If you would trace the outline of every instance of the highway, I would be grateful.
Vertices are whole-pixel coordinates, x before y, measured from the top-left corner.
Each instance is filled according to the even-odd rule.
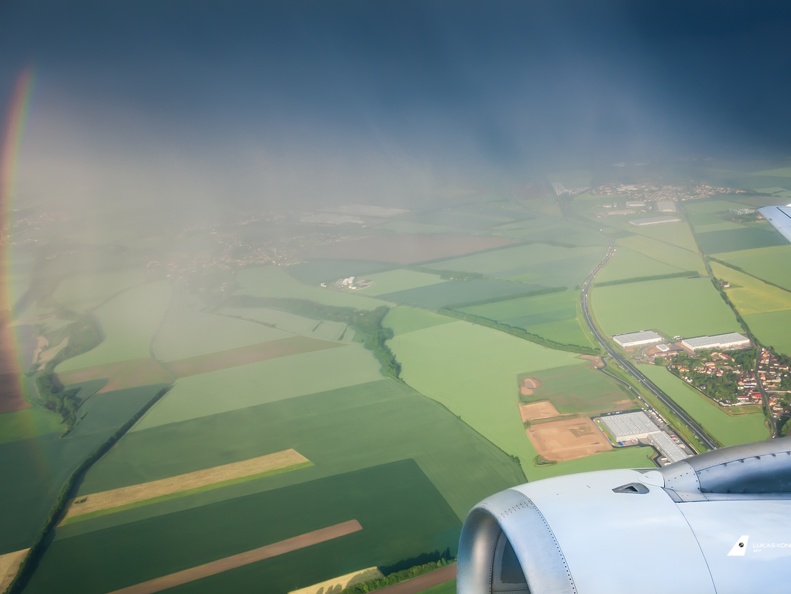
[[[589,290],[597,274],[609,260],[615,252],[615,247],[611,244],[607,252],[600,262],[591,272],[582,284],[580,299],[582,311],[588,326],[595,337],[610,357],[677,416],[689,429],[701,443],[710,449],[718,449],[721,445],[710,437],[698,423],[660,389],[636,368],[633,364],[614,349],[611,345],[608,338],[601,333],[594,322],[589,309]]]

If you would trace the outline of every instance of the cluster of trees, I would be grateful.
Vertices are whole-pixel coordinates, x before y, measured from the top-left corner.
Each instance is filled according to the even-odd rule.
[[[345,323],[355,331],[355,338],[361,341],[365,347],[372,352],[379,362],[383,373],[396,379],[400,379],[401,367],[386,342],[393,337],[393,329],[383,326],[382,322],[390,308],[386,306],[381,306],[373,310],[360,310],[349,307],[330,306],[307,300],[248,296],[235,296],[230,298],[232,304],[239,307],[267,307],[284,311],[312,319],[332,321]]]
[[[439,313],[505,332],[507,333],[543,346],[557,350],[593,355],[599,355],[599,351],[593,347],[579,345],[558,343],[539,335],[531,333],[522,328],[513,326],[484,317],[452,309],[442,308]]]
[[[63,361],[88,351],[102,342],[103,338],[98,323],[93,316],[86,314],[59,331],[52,333],[49,337],[50,344],[58,343],[68,336],[68,342],[41,370],[35,373],[35,382],[43,405],[46,409],[59,414],[65,426],[65,434],[72,430],[77,420],[77,413],[82,401],[79,396],[80,388],[66,389],[54,372],[55,367]]]
[[[364,594],[411,579],[453,563],[452,559],[443,556],[438,560],[418,565],[402,570],[391,573],[384,577],[362,582],[351,586],[342,590],[339,594]]]
[[[624,279],[620,279],[595,283],[596,287],[610,286],[615,285],[638,282],[676,278],[698,278],[701,276],[695,271],[682,271],[678,272],[658,275],[653,275],[638,277],[632,277]]]

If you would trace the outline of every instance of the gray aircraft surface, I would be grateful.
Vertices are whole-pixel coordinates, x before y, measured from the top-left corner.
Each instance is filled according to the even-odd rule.
[[[791,587],[791,437],[710,451],[655,470],[616,470],[585,473],[536,481],[500,492],[482,501],[470,511],[462,529],[458,554],[457,587],[458,594],[603,594],[637,592],[644,594],[675,593],[704,594],[787,593]],[[791,205],[759,207],[759,212],[790,242],[791,238]]]
[[[500,492],[479,503],[470,511],[462,530],[458,555],[457,590],[459,594],[504,593],[560,594],[667,593],[710,594],[787,593],[791,584],[791,437],[710,451],[658,469],[597,471],[536,481]]]
[[[757,209],[787,240],[791,241],[791,204],[784,206],[768,206]]]

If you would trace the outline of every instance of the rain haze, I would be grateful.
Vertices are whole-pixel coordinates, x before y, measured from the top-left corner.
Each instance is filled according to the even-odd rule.
[[[685,387],[669,363],[676,339],[744,332],[752,349],[771,347],[775,357],[790,355],[791,287],[788,246],[755,209],[791,201],[791,8],[786,3],[615,1],[416,1],[6,0],[0,3],[0,377],[0,592],[158,591],[160,578],[174,579],[183,592],[333,590],[378,580],[402,581],[402,569],[435,576],[421,591],[452,592],[458,531],[468,509],[491,492],[534,479],[584,470],[657,466],[667,453],[643,442],[626,448],[608,439],[601,415],[663,406],[628,394],[604,373],[613,336],[655,331],[670,351],[624,351],[668,395]],[[739,400],[734,388],[722,402],[701,396],[705,408],[690,410],[716,446],[763,439],[787,431],[791,402]],[[539,428],[575,420],[557,431],[602,438],[555,452]],[[689,455],[711,446],[671,415],[663,427]],[[682,293],[685,311],[664,308]],[[740,403],[744,416],[722,412]]]

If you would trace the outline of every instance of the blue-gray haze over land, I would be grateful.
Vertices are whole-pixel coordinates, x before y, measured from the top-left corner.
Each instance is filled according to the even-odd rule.
[[[365,0],[203,1],[193,0],[126,0],[112,1],[4,0],[0,5],[0,111],[8,111],[15,80],[25,68],[34,68],[35,82],[18,170],[20,196],[50,193],[73,199],[161,197],[252,202],[376,201],[393,203],[459,184],[521,179],[525,174],[560,165],[681,155],[782,152],[791,148],[791,114],[786,106],[791,88],[791,5],[783,2],[535,1]]]

